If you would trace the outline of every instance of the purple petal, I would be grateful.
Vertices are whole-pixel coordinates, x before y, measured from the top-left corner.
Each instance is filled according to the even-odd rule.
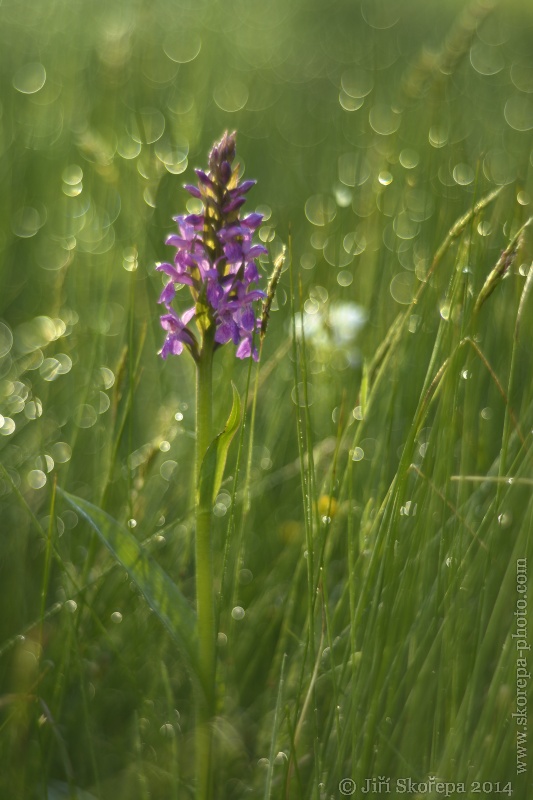
[[[263,220],[263,215],[255,212],[250,214],[243,218],[242,223],[243,224],[252,229],[256,229],[260,225]]]
[[[164,360],[171,354],[176,355],[180,355],[183,351],[183,346],[182,342],[173,335],[169,334],[166,338],[161,351],[161,355]]]
[[[232,171],[230,163],[224,159],[220,166],[220,180],[225,186],[229,181],[231,177]]]
[[[245,275],[244,273],[245,280],[248,285],[251,283],[260,281],[259,275],[257,267],[255,262],[251,262],[246,265],[245,270]]]
[[[239,225],[232,225],[232,226],[223,228],[217,233],[218,237],[221,242],[227,242],[232,240],[239,236],[248,238],[250,234],[248,230]]]
[[[252,290],[246,293],[246,300],[249,301],[263,300],[267,296],[265,292],[261,290]]]
[[[246,202],[245,198],[237,196],[228,203],[222,208],[223,213],[228,214],[235,210],[239,208]]]
[[[236,358],[243,359],[249,357],[252,353],[252,342],[251,337],[247,337],[242,339],[237,349],[236,354]]]
[[[236,343],[239,337],[237,326],[233,320],[229,319],[223,319],[217,328],[215,335],[215,341],[221,344],[224,344],[232,340]]]
[[[255,180],[244,180],[237,188],[230,191],[235,194],[242,194],[247,192],[258,182]]]
[[[267,254],[269,252],[265,246],[256,244],[251,247],[250,248],[247,253],[247,259],[253,259],[258,257],[263,254]]]
[[[174,332],[182,328],[183,326],[179,318],[173,309],[169,308],[167,314],[161,316],[160,319],[161,325],[163,329],[172,332]]]
[[[204,218],[203,214],[189,214],[184,218],[184,222],[196,229],[203,226]]]
[[[213,309],[217,310],[224,293],[222,288],[215,280],[210,280],[208,283],[206,295],[209,304]]]
[[[178,277],[179,273],[174,266],[166,262],[163,262],[156,264],[156,270],[164,272],[172,278],[175,279]]]
[[[186,325],[187,325],[190,320],[195,316],[196,312],[196,308],[194,306],[186,310],[182,315],[182,320],[185,326]]]
[[[183,186],[193,197],[197,198],[201,198],[201,193],[197,186],[191,184],[187,184]]]
[[[253,332],[255,325],[255,316],[252,308],[249,306],[242,309],[240,313],[240,322],[241,326],[245,331],[249,332]]]
[[[238,243],[234,242],[230,242],[224,245],[224,253],[228,262],[231,264],[241,263],[244,258],[244,254],[242,248]]]
[[[204,171],[200,169],[195,169],[195,172],[199,179],[201,183],[208,186],[213,187],[213,183],[212,181]]]
[[[173,281],[169,281],[164,288],[159,298],[158,303],[162,303],[169,304],[175,296],[176,292],[175,286]]]
[[[165,238],[165,245],[173,246],[177,248],[187,248],[190,246],[190,242],[177,234],[171,234]]]

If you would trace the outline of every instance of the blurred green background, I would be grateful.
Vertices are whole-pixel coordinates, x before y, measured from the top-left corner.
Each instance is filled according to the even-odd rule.
[[[527,242],[472,329],[468,327],[473,301],[510,237],[532,212],[533,11],[529,3],[316,0],[100,2],[3,0],[0,6],[0,523],[0,784],[7,799],[82,796],[79,786],[99,797],[188,797],[191,718],[190,689],[176,648],[84,522],[53,491],[54,483],[104,509],[150,547],[187,596],[193,598],[191,492],[194,443],[194,371],[186,356],[161,362],[157,262],[170,257],[163,240],[173,229],[172,217],[195,205],[183,188],[224,129],[238,130],[238,158],[248,178],[257,178],[246,205],[266,216],[259,236],[271,249],[263,264],[265,276],[287,243],[296,278],[295,302],[307,336],[307,377],[298,374],[291,349],[289,270],[282,275],[263,354],[249,485],[251,509],[236,512],[245,532],[220,628],[230,637],[222,669],[226,692],[221,717],[219,797],[263,796],[282,652],[292,653],[289,708],[301,710],[313,666],[304,645],[307,631],[303,518],[317,514],[317,551],[325,555],[331,604],[326,643],[318,637],[311,650],[339,641],[343,656],[317,686],[313,701],[329,720],[309,742],[296,780],[286,765],[291,746],[290,724],[281,737],[272,797],[336,797],[336,783],[359,765],[363,775],[422,774],[442,762],[467,768],[483,696],[510,722],[494,678],[508,614],[480,668],[478,651],[514,552],[525,554],[531,510],[526,488],[496,498],[497,514],[487,487],[450,485],[451,475],[495,471],[508,407],[489,371],[458,341],[472,335],[505,386],[512,353],[517,365],[511,400],[524,432],[531,428],[531,351],[514,340],[516,311],[531,257]],[[368,563],[358,555],[393,547],[398,530],[379,528],[411,429],[432,355],[433,374],[448,355],[455,370],[428,425],[417,432],[417,456],[442,495],[401,480],[424,497],[404,554],[419,580],[411,598],[403,567]],[[409,307],[422,284],[428,289],[412,313],[360,441],[361,459],[347,443],[357,419],[363,360],[371,361],[397,314]],[[310,408],[305,447],[315,453],[314,497],[302,503],[295,400],[297,380],[308,380]],[[443,266],[426,281],[433,257],[454,221],[495,187],[502,193],[472,225]],[[248,368],[227,348],[216,356],[216,415],[220,425],[229,410],[228,377],[244,392]],[[472,533],[452,504],[477,531],[512,510],[514,539],[497,540],[486,561],[471,552]],[[425,640],[423,680],[393,660],[380,665],[379,654],[406,647],[415,660],[414,621],[434,634],[436,646]],[[232,495],[228,481],[215,505],[217,562],[220,573]],[[509,780],[510,747],[484,737],[483,770],[503,753],[497,780]],[[403,619],[393,633],[372,617],[385,596]],[[470,713],[463,740],[450,734],[466,696]],[[466,572],[445,585],[440,571],[449,556]],[[248,626],[237,629],[233,603],[256,609]],[[355,690],[350,676],[363,641],[364,680]],[[528,474],[527,451],[511,439],[514,466]],[[424,715],[416,686],[435,704],[435,714]],[[339,504],[330,536],[327,499]],[[391,743],[385,756],[372,749],[384,737]],[[466,608],[452,600],[461,587],[467,593]],[[363,603],[356,636],[353,631],[356,603]],[[527,316],[521,329],[524,342],[533,333]],[[50,566],[47,536],[57,549]],[[485,719],[484,736],[492,736],[494,724]],[[332,458],[341,437],[337,474]]]

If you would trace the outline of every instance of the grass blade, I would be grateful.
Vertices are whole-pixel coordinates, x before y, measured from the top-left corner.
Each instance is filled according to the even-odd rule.
[[[143,549],[135,537],[108,514],[84,499],[68,493],[58,487],[58,491],[68,504],[86,520],[116,560],[122,565],[145,599],[147,603],[169,633],[184,655],[186,664],[191,675],[198,680],[200,674],[198,670],[195,637],[195,616],[188,602],[175,584],[159,565]]]

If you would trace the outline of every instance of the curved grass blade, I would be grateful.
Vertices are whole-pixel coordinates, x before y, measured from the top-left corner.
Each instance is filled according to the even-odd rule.
[[[145,599],[149,607],[154,612],[180,649],[193,680],[199,681],[200,674],[197,663],[196,628],[195,616],[188,602],[176,585],[153,558],[148,555],[134,536],[104,511],[82,498],[70,494],[58,487],[58,491],[70,506],[86,520],[116,560],[126,571]]]
[[[511,239],[484,283],[474,306],[474,313],[477,313],[485,302],[508,272],[516,258],[523,244],[525,236],[525,232],[533,221],[533,217],[530,217],[519,229]]]

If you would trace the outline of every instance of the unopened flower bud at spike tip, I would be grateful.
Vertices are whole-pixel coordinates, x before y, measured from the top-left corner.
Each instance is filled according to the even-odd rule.
[[[257,360],[258,354],[253,342],[254,333],[260,329],[252,305],[265,297],[265,292],[253,287],[260,280],[256,259],[267,252],[265,246],[253,243],[253,235],[263,219],[262,215],[253,213],[241,218],[239,209],[245,204],[245,196],[254,184],[253,180],[239,182],[238,167],[233,166],[236,153],[236,133],[225,132],[220,141],[213,145],[208,158],[209,171],[195,169],[199,183],[185,185],[186,190],[203,204],[203,213],[175,216],[179,232],[168,237],[166,243],[176,248],[173,264],[161,263],[155,267],[169,278],[159,299],[168,311],[160,319],[167,336],[161,352],[163,359],[172,354],[179,355],[186,347],[196,360],[200,355],[202,338],[211,330],[216,348],[231,340],[236,347],[236,357],[241,358],[252,357]],[[195,304],[180,317],[172,307],[179,285],[188,285]],[[200,343],[188,324],[194,319],[200,335]]]

